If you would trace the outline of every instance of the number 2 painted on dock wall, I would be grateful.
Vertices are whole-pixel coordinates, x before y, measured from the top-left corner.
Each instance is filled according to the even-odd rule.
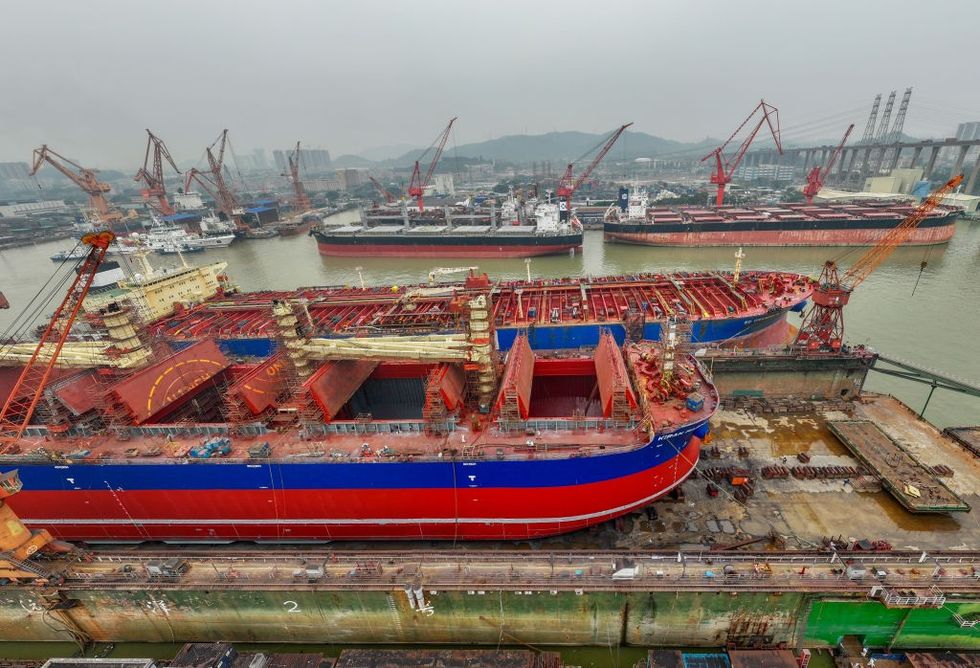
[[[283,604],[287,609],[287,613],[295,613],[300,611],[297,601],[287,600]]]

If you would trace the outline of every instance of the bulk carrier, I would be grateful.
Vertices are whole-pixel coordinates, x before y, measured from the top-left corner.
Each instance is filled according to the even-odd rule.
[[[466,331],[456,335],[386,336],[342,340],[311,338],[302,305],[277,302],[274,310],[284,351],[259,363],[235,364],[209,338],[162,358],[138,342],[129,310],[109,304],[97,316],[116,344],[106,364],[61,375],[47,386],[45,403],[17,440],[5,441],[0,459],[0,475],[17,469],[24,488],[7,502],[28,527],[68,540],[217,542],[364,539],[521,539],[564,533],[620,516],[667,493],[691,474],[719,398],[707,374],[693,357],[646,340],[621,346],[606,332],[591,352],[535,355],[525,336],[518,337],[505,357],[497,354],[486,335],[491,328],[485,294],[458,302],[466,317]],[[125,356],[135,370],[112,364]]]
[[[330,256],[478,258],[483,257],[529,257],[574,252],[581,248],[583,239],[582,227],[574,216],[562,215],[559,203],[520,203],[507,201],[498,212],[495,207],[471,210],[467,207],[449,207],[410,212],[404,203],[400,210],[388,207],[379,207],[365,212],[362,223],[331,228],[321,227],[310,234],[316,239],[320,254]]]
[[[897,227],[915,209],[913,204],[891,202],[887,203],[814,204],[790,203],[756,206],[708,208],[698,207],[650,207],[645,193],[621,189],[619,201],[606,212],[603,228],[605,241],[658,246],[870,246],[876,244],[891,230]],[[919,226],[905,243],[909,245],[934,245],[948,242],[954,234],[955,222],[961,211],[960,207],[938,206]]]

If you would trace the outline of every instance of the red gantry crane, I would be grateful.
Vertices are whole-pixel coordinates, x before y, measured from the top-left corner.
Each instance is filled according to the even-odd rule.
[[[111,231],[105,231],[82,236],[81,243],[91,247],[87,255],[81,263],[65,296],[53,314],[38,342],[32,356],[25,366],[10,392],[0,412],[0,453],[6,452],[24,433],[38,404],[79,311],[109,246],[116,237]]]
[[[408,192],[409,197],[415,198],[420,212],[424,211],[424,191],[430,181],[443,152],[451,130],[457,117],[453,117],[439,136],[419,157],[415,162]],[[420,161],[434,148],[434,154],[424,177],[421,176]]]
[[[822,168],[818,166],[813,167],[806,177],[806,183],[803,189],[803,194],[807,203],[812,203],[813,199],[823,186],[824,181],[828,177],[837,161],[849,136],[855,127],[852,123],[847,129],[841,141],[830,155]]]
[[[112,189],[108,184],[98,181],[95,170],[87,169],[55,152],[46,145],[33,152],[34,159],[30,175],[36,174],[45,162],[51,165],[83,190],[89,196],[89,205],[101,225],[111,227],[123,219],[123,214],[109,203],[106,194]]]
[[[241,218],[241,208],[236,197],[227,183],[223,174],[225,148],[227,141],[228,130],[226,128],[219,136],[206,150],[206,155],[209,167],[207,173],[193,167],[187,174],[185,181],[185,191],[189,190],[192,184],[196,182],[216,202],[218,209],[227,219],[235,222],[236,226],[240,229],[246,227]],[[217,154],[214,153],[217,145]]]
[[[396,200],[396,196],[385,188],[377,179],[372,176],[368,176],[370,181],[380,196],[382,196],[387,204],[393,204]]]
[[[573,174],[574,162],[568,164],[556,187],[555,195],[558,200],[559,220],[568,220],[571,210],[571,199],[576,190],[585,182],[619,138],[633,122],[621,126],[608,137],[584,171],[576,178]]]
[[[838,268],[834,261],[826,261],[812,295],[813,305],[805,317],[795,340],[794,346],[813,352],[835,352],[843,346],[844,334],[843,307],[848,303],[851,293],[860,284],[883,262],[889,257],[896,248],[907,240],[920,224],[948,193],[952,192],[963,180],[963,175],[957,175],[930,195],[897,226],[891,229],[858,259],[843,276],[839,275]]]
[[[167,161],[176,173],[181,173],[163,141],[147,129],[148,138],[145,153],[144,164],[134,177],[134,181],[143,182],[146,186],[141,193],[144,199],[150,200],[152,205],[161,215],[168,216],[176,213],[167,199],[163,171],[163,159]],[[153,205],[152,200],[157,201]]]
[[[702,158],[701,163],[713,157],[715,161],[715,169],[710,178],[710,182],[717,185],[716,206],[723,206],[726,185],[731,182],[734,173],[763,124],[767,124],[774,140],[778,152],[782,155],[778,113],[778,109],[762,100],[751,113],[723,144]],[[729,158],[725,158],[724,151],[735,138],[753,119],[757,114],[761,116],[744,139],[733,156]]]
[[[296,149],[287,156],[287,164],[288,172],[281,175],[287,176],[291,182],[294,190],[294,211],[299,214],[308,211],[313,207],[311,201],[305,190],[299,174],[300,164],[300,142],[297,140]]]

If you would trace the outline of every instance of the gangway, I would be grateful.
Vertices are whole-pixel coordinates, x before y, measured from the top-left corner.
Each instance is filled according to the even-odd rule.
[[[878,353],[873,361],[871,369],[876,372],[931,386],[925,402],[919,414],[922,417],[936,388],[944,389],[975,397],[980,397],[980,387],[976,384],[941,373],[937,371],[914,365],[907,361],[885,356]],[[881,368],[880,364],[888,365]]]

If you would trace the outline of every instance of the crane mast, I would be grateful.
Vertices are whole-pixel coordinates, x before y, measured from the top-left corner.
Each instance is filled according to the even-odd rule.
[[[762,100],[752,112],[738,127],[723,144],[702,158],[701,162],[714,158],[715,166],[710,178],[710,183],[717,185],[716,206],[721,207],[724,203],[726,185],[731,182],[735,171],[741,162],[749,147],[764,124],[768,126],[779,154],[782,155],[778,109]],[[759,118],[731,158],[726,158],[724,154],[725,150],[758,113]]]
[[[854,124],[850,124],[841,141],[827,159],[826,163],[823,167],[815,166],[807,175],[803,193],[807,203],[812,203],[813,199],[823,186],[825,180],[830,174],[840,155],[847,140],[854,128]]]
[[[224,154],[229,130],[225,129],[214,143],[205,150],[208,163],[208,171],[203,171],[193,168],[188,172],[185,182],[185,192],[195,182],[216,202],[219,212],[223,213],[227,219],[233,221],[239,229],[246,227],[241,219],[240,206],[234,194],[225,179],[223,171]],[[217,145],[217,154],[214,153]]]
[[[0,412],[0,455],[21,437],[28,426],[76,318],[109,246],[116,237],[111,231],[83,235],[81,243],[90,247],[88,254],[81,263],[67,293],[55,311],[42,334],[34,351],[11,390]]]
[[[134,177],[134,181],[144,183],[146,187],[142,192],[144,198],[151,201],[151,205],[162,215],[167,216],[174,214],[174,209],[167,199],[163,171],[163,160],[165,159],[177,174],[181,173],[163,141],[147,129],[146,131],[148,136],[143,167],[137,173]],[[152,204],[153,199],[156,203]]]
[[[289,178],[293,187],[295,200],[294,205],[296,213],[308,212],[312,207],[311,201],[305,190],[299,174],[300,162],[300,142],[297,140],[295,150],[287,156],[287,160],[288,174],[282,174]]]
[[[453,117],[439,136],[415,162],[408,190],[409,197],[415,198],[420,212],[424,211],[424,190],[429,184],[435,169],[441,157],[453,125],[458,117]],[[421,176],[420,161],[434,148],[434,154],[424,177]]]
[[[621,126],[611,134],[601,147],[585,170],[576,178],[573,173],[574,163],[568,163],[565,171],[557,184],[555,194],[559,201],[559,219],[565,221],[569,219],[571,214],[571,197],[589,177],[619,138],[633,122]]]
[[[33,163],[30,175],[35,175],[45,163],[49,164],[69,179],[88,195],[90,208],[95,214],[101,224],[109,227],[123,220],[123,214],[110,204],[106,196],[111,190],[110,185],[98,181],[95,170],[85,168],[59,154],[44,144],[33,152]]]
[[[963,181],[962,174],[954,177],[924,200],[897,226],[889,230],[875,245],[870,248],[841,276],[835,261],[826,261],[813,293],[813,305],[805,317],[793,345],[808,351],[819,352],[835,352],[843,346],[844,334],[843,307],[848,303],[851,293],[859,285],[904,242],[909,238],[923,220],[941,203],[942,199]]]

